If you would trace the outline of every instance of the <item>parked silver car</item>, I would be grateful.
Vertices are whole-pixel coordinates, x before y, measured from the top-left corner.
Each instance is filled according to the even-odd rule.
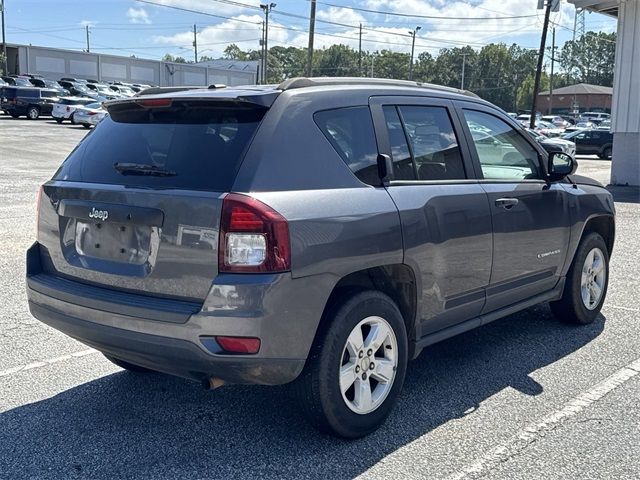
[[[73,119],[76,124],[82,125],[86,128],[90,128],[95,125],[105,117],[108,113],[103,107],[101,102],[96,102],[81,106],[77,106],[73,115]]]

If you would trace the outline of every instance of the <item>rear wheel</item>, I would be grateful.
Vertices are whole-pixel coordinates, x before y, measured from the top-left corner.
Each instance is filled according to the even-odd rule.
[[[612,157],[612,147],[608,146],[604,148],[601,153],[600,158],[605,159],[611,159]]]
[[[550,303],[553,312],[560,320],[572,323],[585,325],[593,322],[598,315],[605,300],[608,285],[609,259],[607,247],[602,237],[596,233],[590,233],[583,238],[576,253],[571,267],[568,273],[564,293],[560,301]]]
[[[344,298],[329,309],[331,323],[325,333],[317,341],[313,348],[304,371],[294,385],[301,407],[311,423],[320,429],[347,438],[357,438],[372,432],[382,424],[393,408],[403,384],[407,365],[408,348],[406,331],[403,318],[396,305],[388,296],[376,291],[363,291]]]
[[[62,124],[63,120],[64,119],[59,118],[55,118],[55,120],[58,124]]]
[[[39,117],[40,113],[39,109],[36,107],[31,106],[33,107],[29,107],[26,114],[27,118],[31,120],[35,120]]]
[[[109,361],[122,368],[129,371],[137,373],[153,373],[154,371],[122,360],[115,357],[105,354],[103,354]]]
[[[91,125],[89,124],[83,124],[83,127],[86,129],[90,129],[91,127]]]
[[[70,122],[74,125],[76,125],[75,116],[75,112],[71,114],[70,118]]]
[[[12,113],[10,114],[12,118],[16,119],[19,118],[20,115],[18,114]]]

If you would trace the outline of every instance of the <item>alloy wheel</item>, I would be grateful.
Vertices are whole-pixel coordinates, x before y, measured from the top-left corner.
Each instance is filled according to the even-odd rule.
[[[594,310],[599,304],[603,294],[606,282],[606,277],[605,258],[603,252],[597,247],[591,250],[587,255],[582,269],[581,284],[581,296],[584,306],[589,310]]]

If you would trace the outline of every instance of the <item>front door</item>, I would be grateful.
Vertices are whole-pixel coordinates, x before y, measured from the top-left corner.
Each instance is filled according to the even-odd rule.
[[[469,152],[458,140],[460,125],[450,102],[436,99],[405,97],[371,100],[380,152],[391,156],[394,164],[394,180],[388,185],[387,190],[398,208],[401,221],[404,247],[404,262],[412,267],[417,276],[420,329],[416,336],[423,336],[478,316],[485,302],[485,289],[489,282],[492,252],[491,213],[486,193],[475,178]]]
[[[488,195],[493,225],[493,261],[490,284],[487,290],[487,301],[482,313],[489,312],[515,303],[552,289],[558,282],[569,244],[569,211],[567,195],[561,185],[546,183],[541,160],[544,156],[522,132],[509,124],[492,109],[476,105],[467,104],[459,113],[466,123],[466,133],[475,147],[473,155],[482,173],[481,185]]]

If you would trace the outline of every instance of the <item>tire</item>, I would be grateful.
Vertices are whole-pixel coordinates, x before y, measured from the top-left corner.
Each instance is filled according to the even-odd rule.
[[[91,125],[89,124],[82,124],[82,126],[86,129],[90,129],[91,127]]]
[[[128,371],[136,373],[154,373],[154,371],[119,359],[103,353],[103,354],[109,361],[122,368]]]
[[[600,157],[602,159],[611,159],[612,157],[612,147],[608,146],[603,149],[601,154]]]
[[[40,113],[39,109],[36,107],[29,107],[26,113],[27,119],[31,120],[35,120],[39,118]]]
[[[63,123],[63,119],[57,118],[55,118],[55,120],[58,124],[62,124]]]
[[[10,114],[12,118],[17,119],[21,116],[18,114],[12,113]]]
[[[562,298],[558,301],[550,303],[552,311],[557,318],[565,322],[582,325],[587,325],[593,322],[598,315],[606,297],[609,274],[609,257],[606,245],[602,237],[596,233],[589,233],[581,240],[568,273]],[[598,262],[602,268],[594,267]],[[600,294],[596,295],[599,289]]]
[[[75,116],[75,112],[71,114],[70,119],[71,124],[76,125]]]
[[[404,381],[408,358],[408,344],[406,330],[402,315],[393,301],[381,292],[368,290],[353,293],[330,305],[325,314],[330,323],[324,334],[319,335],[311,351],[304,371],[294,383],[294,392],[304,414],[313,425],[322,431],[346,438],[358,438],[373,432],[384,422],[395,404]],[[380,345],[367,351],[367,342],[373,339]],[[374,327],[381,335],[372,337]]]

